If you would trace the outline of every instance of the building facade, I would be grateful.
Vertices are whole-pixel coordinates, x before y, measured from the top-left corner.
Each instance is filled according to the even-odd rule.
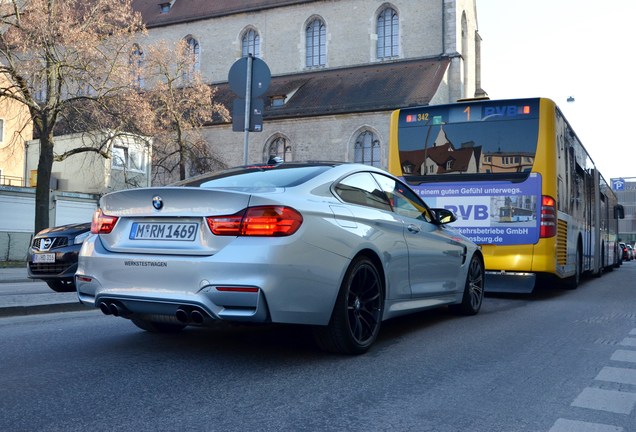
[[[361,162],[382,167],[386,166],[390,111],[409,106],[454,102],[459,99],[485,95],[480,84],[480,39],[477,28],[475,0],[395,0],[390,2],[379,0],[236,0],[232,1],[176,0],[164,3],[146,0],[135,0],[134,7],[141,12],[149,34],[139,40],[138,56],[143,60],[143,46],[163,40],[171,42],[186,41],[193,57],[193,67],[217,90],[216,99],[231,109],[236,96],[228,86],[228,71],[237,60],[250,54],[264,61],[271,73],[271,82],[263,98],[263,131],[248,134],[233,132],[231,123],[219,121],[206,126],[204,135],[213,152],[227,165],[262,162],[275,155],[288,160],[326,159]]]
[[[636,177],[611,179],[612,188],[617,197],[619,202],[624,207],[624,219],[619,219],[619,237],[620,241],[634,245],[636,244]]]
[[[0,101],[0,185],[17,186],[24,186],[24,175],[25,147],[24,143],[32,138],[33,134],[33,128],[27,107],[9,98],[2,98]]]
[[[115,135],[106,131],[100,131],[95,133],[73,134],[56,137],[56,152],[60,154],[80,147],[95,148],[104,147],[104,153],[110,153],[113,157],[106,158],[101,154],[91,151],[73,155],[61,161],[53,161],[51,190],[69,191],[97,195],[117,190],[151,186],[151,180],[152,140],[143,137],[124,134]],[[37,180],[37,169],[40,151],[40,140],[31,140],[26,142],[25,161],[26,171],[28,175],[26,187],[35,187]]]

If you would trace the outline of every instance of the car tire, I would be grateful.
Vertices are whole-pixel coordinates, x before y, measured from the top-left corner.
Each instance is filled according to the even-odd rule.
[[[70,280],[54,280],[52,281],[46,281],[47,285],[55,292],[72,292],[76,290],[75,286],[74,281]]]
[[[468,316],[477,314],[482,306],[484,295],[484,291],[485,271],[483,261],[477,256],[473,256],[469,265],[462,299],[461,303],[449,306],[452,312]]]
[[[130,318],[134,325],[143,330],[153,333],[175,333],[182,330],[187,326],[180,324],[154,321],[138,318]]]
[[[376,340],[380,329],[384,303],[384,284],[375,264],[367,257],[362,256],[355,259],[347,270],[338,295],[330,321],[328,325],[314,328],[314,336],[319,347],[326,351],[344,354],[361,354],[367,351]]]

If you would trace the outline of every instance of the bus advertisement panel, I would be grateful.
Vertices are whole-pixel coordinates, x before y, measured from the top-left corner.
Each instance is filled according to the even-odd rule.
[[[415,191],[432,207],[449,209],[456,214],[457,220],[453,225],[458,231],[478,244],[512,245],[517,244],[533,244],[538,242],[540,230],[538,214],[540,213],[541,180],[539,175],[531,174],[524,182],[512,184],[508,182],[456,183],[428,183],[414,186]]]

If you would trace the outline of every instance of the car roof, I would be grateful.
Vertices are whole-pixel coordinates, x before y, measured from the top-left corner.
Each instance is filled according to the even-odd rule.
[[[302,167],[323,166],[329,166],[336,167],[342,165],[347,165],[352,167],[358,165],[373,168],[368,166],[359,164],[340,161],[291,161],[293,162],[273,163],[262,163],[243,165],[221,170],[209,172],[182,180],[176,182],[170,185],[173,186],[189,186],[204,182],[209,179],[226,174],[254,171],[261,170],[269,170],[286,169]]]

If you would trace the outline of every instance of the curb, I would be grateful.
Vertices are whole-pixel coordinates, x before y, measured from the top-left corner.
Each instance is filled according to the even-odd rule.
[[[32,315],[62,312],[83,311],[88,311],[92,310],[81,303],[64,303],[23,306],[16,306],[0,308],[0,318]]]
[[[0,283],[15,283],[30,282],[34,281],[33,279],[23,278],[15,278],[13,279],[9,278],[7,279],[2,279],[1,278]]]

